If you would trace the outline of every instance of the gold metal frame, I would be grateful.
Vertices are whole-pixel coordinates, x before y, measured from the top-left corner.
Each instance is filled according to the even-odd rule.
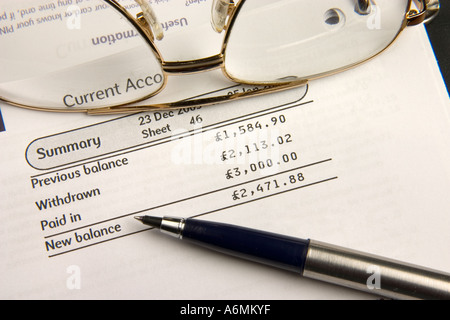
[[[211,105],[289,89],[305,85],[312,80],[345,71],[368,61],[380,54],[392,44],[406,27],[429,21],[435,17],[440,10],[439,0],[409,0],[405,9],[405,18],[399,31],[390,44],[383,50],[375,54],[367,59],[339,69],[321,74],[313,78],[293,80],[285,83],[257,82],[250,82],[234,78],[227,73],[224,62],[228,40],[239,12],[246,0],[241,0],[236,4],[231,0],[214,0],[221,2],[222,10],[224,5],[228,4],[227,17],[223,17],[225,34],[221,52],[213,56],[195,60],[171,62],[163,59],[154,41],[154,35],[151,26],[142,12],[134,17],[115,0],[103,0],[121,13],[140,33],[146,41],[157,58],[161,63],[164,75],[164,83],[158,91],[130,103],[114,106],[89,109],[57,109],[28,106],[12,102],[0,96],[0,101],[16,106],[29,109],[54,112],[83,112],[94,115],[127,113],[159,110],[160,109],[172,109]],[[131,104],[146,100],[159,93],[166,87],[168,75],[173,74],[188,74],[213,70],[220,68],[227,78],[234,82],[259,86],[265,86],[259,90],[238,93],[231,95],[226,95],[209,98],[205,98],[139,106],[132,106]],[[371,0],[361,0],[369,5]],[[413,9],[413,2],[419,9]]]

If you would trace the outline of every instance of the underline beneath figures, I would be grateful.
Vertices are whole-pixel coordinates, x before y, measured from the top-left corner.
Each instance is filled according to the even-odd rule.
[[[154,147],[169,143],[174,142],[200,134],[207,133],[225,127],[234,125],[244,121],[248,121],[254,119],[270,115],[276,113],[303,106],[313,103],[315,101],[311,100],[306,102],[277,106],[240,116],[235,118],[229,119],[186,131],[139,144],[97,155],[91,158],[87,158],[46,169],[45,168],[45,173],[38,174],[30,176],[31,179],[39,180],[40,177],[44,177],[56,173],[89,164],[137,152]]]
[[[186,198],[163,204],[150,208],[112,218],[74,229],[43,237],[46,241],[47,251],[55,251],[47,257],[52,258],[67,254],[97,245],[103,244],[108,242],[130,236],[139,234],[154,229],[146,227],[123,234],[122,226],[118,223],[105,228],[92,228],[96,226],[121,219],[128,218],[182,202],[227,190],[239,188],[239,192],[246,191],[247,193],[245,197],[240,197],[232,200],[234,203],[190,216],[190,218],[195,218],[208,215],[265,199],[290,192],[326,183],[338,179],[337,175],[326,178],[317,179],[311,182],[298,181],[289,185],[279,182],[279,186],[271,192],[261,192],[264,194],[260,194],[251,185],[263,179],[265,184],[267,184],[266,180],[281,175],[296,171],[295,175],[290,175],[296,179],[298,170],[329,162],[333,159],[328,159],[285,171],[284,172],[245,182],[231,186]],[[71,233],[75,236],[54,242],[53,238]],[[66,247],[74,246],[78,245],[77,247],[64,249]],[[63,249],[63,251],[55,252],[59,249]],[[82,246],[81,243],[87,243]],[[119,235],[110,237],[115,234]],[[244,194],[238,193],[242,196]]]

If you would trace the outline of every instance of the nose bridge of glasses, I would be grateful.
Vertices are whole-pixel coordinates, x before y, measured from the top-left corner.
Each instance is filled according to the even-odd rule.
[[[213,56],[200,59],[183,61],[164,61],[162,65],[163,69],[166,73],[175,74],[185,74],[196,73],[216,69],[222,67],[224,59],[222,54],[218,54]]]

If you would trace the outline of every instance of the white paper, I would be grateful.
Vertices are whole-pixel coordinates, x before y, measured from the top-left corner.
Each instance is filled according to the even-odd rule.
[[[310,238],[444,271],[450,271],[449,242],[450,140],[449,99],[424,28],[408,28],[386,52],[367,63],[344,73],[312,82],[306,87],[243,101],[192,110],[140,114],[117,117],[57,114],[31,111],[1,104],[6,131],[0,134],[1,191],[0,200],[0,296],[5,299],[129,299],[366,299],[374,296],[302,278],[298,275],[215,253],[148,230],[132,218],[137,215],[156,215],[193,216],[305,238]],[[193,83],[174,76],[168,89],[159,99],[175,97],[179,88],[193,95],[208,91],[201,83],[220,85],[218,70]],[[206,11],[211,1],[194,1],[191,5]],[[157,5],[170,5],[170,0]],[[243,90],[238,87],[226,90]]]

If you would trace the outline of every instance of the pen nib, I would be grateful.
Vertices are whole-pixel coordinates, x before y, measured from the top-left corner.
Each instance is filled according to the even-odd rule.
[[[140,221],[144,224],[158,229],[162,226],[161,225],[163,219],[159,217],[147,216],[135,216],[134,218],[139,221]]]

